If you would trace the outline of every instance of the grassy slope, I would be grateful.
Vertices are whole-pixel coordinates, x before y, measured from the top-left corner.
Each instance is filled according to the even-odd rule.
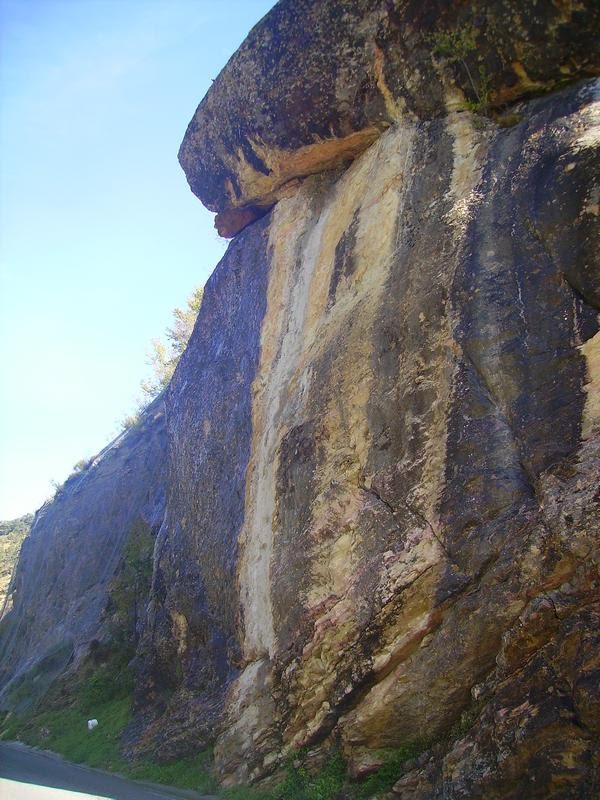
[[[28,744],[45,748],[61,754],[70,761],[108,770],[133,778],[211,793],[217,790],[211,771],[211,754],[207,751],[193,757],[166,764],[158,764],[147,761],[134,763],[126,762],[120,752],[120,738],[131,717],[131,685],[124,667],[107,666],[98,670],[78,689],[74,698],[65,706],[37,712],[25,718],[8,717],[0,727],[0,737],[6,739],[18,738]],[[338,751],[333,751],[328,759],[317,769],[307,768],[304,754],[296,753],[288,761],[283,782],[276,788],[268,790],[240,786],[222,790],[219,795],[225,800],[363,800],[385,796],[403,772],[407,761],[418,753],[417,746],[387,753],[386,765],[360,783],[348,780],[345,762]],[[86,723],[92,716],[100,722],[95,730],[88,733]]]
[[[0,737],[4,739],[18,739],[28,744],[56,752],[73,762],[113,771],[132,778],[207,792],[213,791],[216,785],[210,774],[210,753],[205,753],[169,764],[158,764],[145,761],[132,764],[123,758],[120,751],[120,739],[131,718],[132,698],[132,682],[124,659],[120,664],[113,662],[98,668],[68,696],[50,697],[45,708],[20,718],[9,714],[0,726]],[[87,721],[95,717],[100,724],[92,731],[87,731]]]
[[[104,663],[90,662],[75,675],[56,683],[36,709],[21,717],[9,715],[0,723],[0,738],[15,739],[59,753],[70,761],[116,772],[129,777],[210,793],[217,790],[211,767],[211,754],[207,750],[193,757],[166,764],[126,761],[121,754],[121,737],[131,720],[133,691],[133,681],[127,664],[134,651],[130,629],[130,607],[137,599],[126,589],[141,581],[144,585],[150,580],[143,568],[151,556],[146,531],[132,531],[126,550],[122,569],[112,582],[111,599],[116,622],[111,655],[105,654]],[[384,766],[360,783],[348,779],[345,762],[339,752],[332,750],[328,758],[317,768],[311,767],[306,753],[294,753],[287,762],[282,783],[278,787],[268,790],[240,786],[221,791],[224,800],[366,800],[384,796],[408,766],[407,762],[421,749],[413,746],[383,754]],[[95,717],[100,724],[92,731],[87,731],[87,721]],[[29,691],[25,683],[21,690]]]

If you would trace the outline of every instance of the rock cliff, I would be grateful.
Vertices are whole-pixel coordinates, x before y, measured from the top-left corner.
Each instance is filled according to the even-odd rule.
[[[2,620],[0,631],[0,708],[24,711],[34,706],[56,677],[75,668],[94,646],[108,642],[114,636],[110,618],[109,589],[121,566],[125,544],[140,525],[156,533],[164,515],[165,491],[164,449],[165,439],[163,402],[159,399],[149,406],[136,425],[125,431],[80,471],[73,473],[51,500],[36,513],[30,533],[24,541],[10,591],[13,608]]]
[[[6,600],[11,580],[23,541],[29,532],[33,518],[33,514],[27,514],[22,517],[12,520],[0,521],[0,619],[9,609]]]
[[[600,501],[600,301],[598,152],[600,104],[597,4],[563,2],[421,3],[374,0],[281,1],[255,28],[215,82],[190,124],[179,155],[192,189],[217,216],[219,230],[235,237],[205,288],[202,312],[166,395],[166,511],[156,542],[152,587],[135,660],[137,721],[128,738],[129,754],[171,759],[213,744],[218,775],[225,784],[254,781],[275,775],[289,753],[307,746],[317,753],[339,746],[354,777],[365,776],[407,745],[420,754],[398,773],[393,793],[400,798],[579,798],[600,792],[598,505]],[[24,558],[37,552],[35,526]]]
[[[593,3],[503,0],[458,2],[409,0],[302,0],[278,3],[254,29],[215,81],[190,123],[178,155],[192,189],[209,209],[219,212],[215,224],[224,235],[231,235],[262,214],[278,199],[294,191],[296,179],[351,161],[386,129],[404,118],[432,119],[471,105],[485,111],[501,107],[523,96],[549,91],[579,78],[597,74],[599,13]]]

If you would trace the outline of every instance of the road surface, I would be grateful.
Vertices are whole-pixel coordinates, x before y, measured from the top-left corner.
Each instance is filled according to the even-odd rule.
[[[9,742],[0,742],[0,797],[4,800],[94,800],[108,798],[112,800],[215,800],[195,792],[132,781],[105,772],[66,762],[59,756],[30,748],[19,743]]]

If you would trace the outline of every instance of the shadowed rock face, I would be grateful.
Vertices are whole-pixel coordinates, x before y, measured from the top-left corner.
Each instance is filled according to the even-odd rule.
[[[202,323],[197,325],[168,391],[169,481],[168,510],[157,541],[150,610],[137,661],[137,704],[141,711],[150,709],[145,736],[138,747],[162,758],[193,751],[214,738],[215,727],[220,716],[225,688],[237,674],[241,661],[238,626],[238,597],[236,583],[238,540],[244,517],[245,478],[251,446],[252,429],[251,408],[266,300],[268,231],[266,218],[236,239],[206,285],[202,305]]]
[[[597,44],[600,22],[597,3],[499,1],[457,3],[411,0],[296,0],[279,2],[257,25],[214,82],[191,121],[178,155],[193,192],[217,215],[216,225],[221,235],[232,236],[290,191],[290,181],[351,161],[377,138],[384,129],[402,119],[430,119],[477,101],[494,108],[528,94],[545,91],[575,79],[596,74],[600,65]]]
[[[23,710],[37,701],[57,675],[73,660],[77,663],[85,655],[94,640],[102,642],[110,637],[105,613],[110,582],[119,569],[123,547],[134,525],[142,522],[156,534],[162,520],[165,504],[165,479],[164,456],[166,443],[163,402],[159,398],[143,414],[138,425],[123,433],[80,472],[74,473],[57,492],[56,497],[37,512],[31,532],[23,544],[12,586],[13,609],[3,618],[0,630],[0,708]]]

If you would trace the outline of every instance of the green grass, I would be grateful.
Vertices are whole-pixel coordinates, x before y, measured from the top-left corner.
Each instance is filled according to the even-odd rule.
[[[130,719],[132,700],[132,683],[125,656],[115,657],[89,674],[82,680],[72,679],[72,692],[54,695],[50,694],[47,708],[36,709],[22,718],[12,717],[4,737],[17,735],[25,743],[54,751],[76,763],[85,763],[91,766],[119,770],[126,764],[121,757],[119,747],[120,737]],[[87,731],[87,721],[91,718],[98,718],[99,726],[93,731]]]
[[[337,795],[342,789],[346,780],[346,765],[340,753],[334,752],[318,771],[311,771],[301,764],[297,764],[293,758],[288,762],[287,773],[284,781],[274,792],[274,800],[329,800]]]
[[[263,790],[250,787],[238,786],[221,790],[220,797],[224,800],[333,800],[344,788],[346,781],[346,766],[344,760],[338,752],[334,752],[326,762],[317,770],[308,769],[303,762],[303,756],[296,753],[288,758],[285,777],[282,783],[274,789],[268,790]]]
[[[216,792],[217,785],[211,773],[212,755],[208,750],[198,755],[166,764],[158,764],[147,761],[128,766],[126,773],[131,778],[179,787],[207,793]]]
[[[237,787],[221,790],[219,796],[225,800],[335,800],[342,797],[346,800],[368,800],[388,793],[396,781],[404,774],[406,762],[420,753],[423,748],[419,743],[392,750],[386,751],[384,764],[375,772],[362,781],[351,780],[347,775],[346,765],[340,752],[335,750],[319,769],[312,769],[306,766],[303,753],[296,753],[288,759],[284,781],[277,787],[270,790],[264,790],[248,787]]]
[[[21,740],[28,744],[40,746],[58,753],[74,763],[84,763],[90,766],[121,771],[126,765],[119,752],[119,739],[130,718],[131,703],[129,698],[116,698],[103,703],[98,706],[94,715],[99,720],[99,726],[93,731],[87,731],[87,716],[77,707],[42,712],[34,716],[20,733]]]
[[[26,743],[39,746],[61,754],[70,761],[116,772],[131,778],[209,793],[217,793],[217,786],[212,774],[212,754],[207,750],[195,756],[165,764],[144,761],[133,763],[126,762],[120,752],[120,737],[131,717],[131,694],[101,700],[98,692],[116,691],[118,673],[97,672],[80,687],[76,701],[69,707],[37,713],[24,721],[12,716],[3,726],[3,738],[19,738]],[[339,797],[355,800],[367,800],[387,793],[403,773],[406,762],[421,752],[422,746],[415,744],[386,752],[383,766],[360,782],[348,779],[345,762],[339,751],[334,751],[318,769],[307,767],[305,753],[294,753],[288,760],[282,784],[272,789],[238,786],[219,790],[221,800],[335,800]],[[92,731],[87,731],[88,710],[93,706],[100,725]]]
[[[87,717],[78,706],[39,713],[24,723],[16,718],[11,719],[5,729],[5,739],[18,737],[23,742],[59,753],[70,761],[119,773],[131,778],[206,792],[213,792],[217,786],[210,772],[211,753],[204,752],[196,756],[164,764],[143,761],[132,763],[127,762],[120,753],[120,738],[131,717],[131,701],[129,697],[122,697],[97,704],[94,716],[100,724],[92,731],[87,730]]]
[[[121,753],[121,737],[131,720],[133,688],[126,652],[121,651],[102,665],[81,670],[78,680],[72,678],[68,685],[58,683],[47,699],[47,707],[22,717],[9,715],[0,726],[2,739],[18,738],[26,743],[59,753],[70,761],[116,772],[131,778],[209,793],[218,791],[212,772],[212,753],[207,750],[195,756],[164,764],[147,761],[128,762]],[[221,790],[218,795],[224,800],[336,800],[343,797],[347,800],[366,800],[386,794],[406,769],[406,762],[422,751],[423,745],[414,744],[381,753],[384,763],[378,770],[361,781],[351,780],[347,775],[346,764],[339,750],[333,749],[319,766],[315,766],[306,750],[294,752],[288,757],[282,782],[273,789],[265,789],[239,786]],[[87,731],[87,721],[90,717],[98,720],[98,727],[91,731]]]
[[[273,791],[269,791],[243,786],[236,786],[220,790],[219,797],[225,800],[274,800],[274,795]]]
[[[23,717],[9,715],[1,726],[3,739],[18,739],[29,745],[41,747],[60,754],[70,761],[119,773],[131,778],[206,792],[214,792],[216,785],[210,771],[211,755],[207,750],[195,756],[164,764],[154,763],[148,760],[131,763],[123,759],[120,746],[121,736],[131,719],[133,686],[125,658],[120,656],[99,667],[80,683],[68,699],[63,697],[61,707],[36,711]],[[95,717],[99,724],[93,731],[87,731],[87,721]]]
[[[356,786],[355,791],[356,800],[364,800],[390,791],[395,782],[400,778],[404,771],[404,765],[408,760],[417,756],[423,749],[419,743],[402,747],[388,753],[384,765],[370,775],[361,783]]]

